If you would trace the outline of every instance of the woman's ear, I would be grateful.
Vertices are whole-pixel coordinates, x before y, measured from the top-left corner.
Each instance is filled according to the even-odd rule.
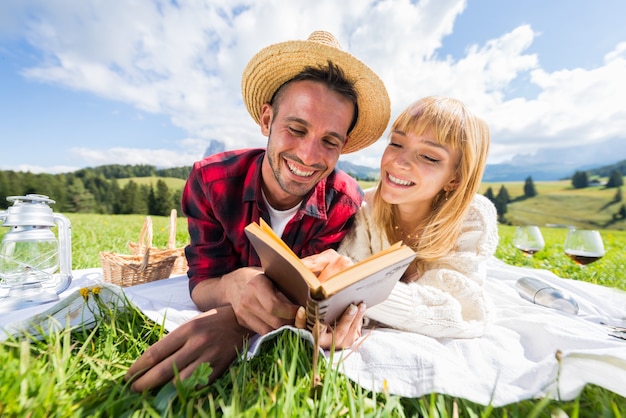
[[[444,187],[444,189],[446,192],[450,192],[456,190],[459,186],[460,182],[456,176],[450,180]]]

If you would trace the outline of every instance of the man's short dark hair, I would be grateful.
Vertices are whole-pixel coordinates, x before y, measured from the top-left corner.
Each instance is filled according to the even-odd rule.
[[[358,118],[358,96],[354,86],[354,82],[348,79],[341,68],[337,66],[328,60],[328,67],[313,67],[307,66],[299,73],[291,79],[280,86],[273,95],[269,105],[273,106],[275,114],[278,114],[280,101],[286,88],[290,83],[298,81],[312,81],[321,83],[352,102],[354,107],[353,117],[347,133],[350,133],[354,127]]]

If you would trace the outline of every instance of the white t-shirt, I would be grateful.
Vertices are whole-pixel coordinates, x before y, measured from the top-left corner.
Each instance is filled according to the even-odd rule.
[[[296,213],[300,206],[300,202],[290,209],[284,210],[278,210],[272,207],[269,203],[266,197],[264,192],[262,190],[262,195],[265,203],[269,211],[272,229],[277,235],[277,236],[282,237],[282,234],[286,226],[289,221]]]

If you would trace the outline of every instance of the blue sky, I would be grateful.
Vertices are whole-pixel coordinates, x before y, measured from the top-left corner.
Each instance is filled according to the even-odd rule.
[[[595,150],[626,137],[626,4],[623,0],[587,1],[440,0],[436,1],[380,0],[311,1],[253,0],[244,1],[210,0],[193,2],[141,1],[3,0],[0,9],[0,169],[55,173],[104,164],[150,164],[162,167],[189,165],[201,158],[210,139],[222,140],[228,149],[264,145],[266,141],[241,104],[240,74],[251,56],[266,45],[291,39],[305,39],[314,29],[330,30],[345,48],[377,71],[387,86],[392,100],[392,118],[411,102],[423,96],[435,94],[460,98],[489,123],[492,133],[490,164],[534,157],[563,148],[580,147],[580,157],[592,163]],[[355,163],[376,166],[385,143],[384,138],[367,149],[344,157]],[[626,158],[626,147],[615,150],[615,161]]]

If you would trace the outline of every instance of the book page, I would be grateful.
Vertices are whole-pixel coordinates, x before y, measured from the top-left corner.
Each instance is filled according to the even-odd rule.
[[[416,255],[412,249],[398,242],[390,247],[365,259],[360,262],[353,265],[342,271],[337,273],[321,284],[324,297],[328,297],[338,292],[354,283],[364,279],[389,266],[393,266],[406,260],[412,261]]]
[[[335,290],[327,295],[327,299],[317,300],[317,308],[318,316],[321,321],[332,325],[345,311],[345,310],[351,303],[357,305],[363,301],[367,307],[373,306],[387,299],[393,288],[400,279],[408,266],[415,257],[415,253],[409,249],[411,253],[401,250],[395,251],[393,259],[397,261],[392,263],[388,259],[384,264],[377,263],[374,269],[366,276],[356,276],[361,278],[344,287]],[[313,314],[311,307],[308,307],[308,315]]]

